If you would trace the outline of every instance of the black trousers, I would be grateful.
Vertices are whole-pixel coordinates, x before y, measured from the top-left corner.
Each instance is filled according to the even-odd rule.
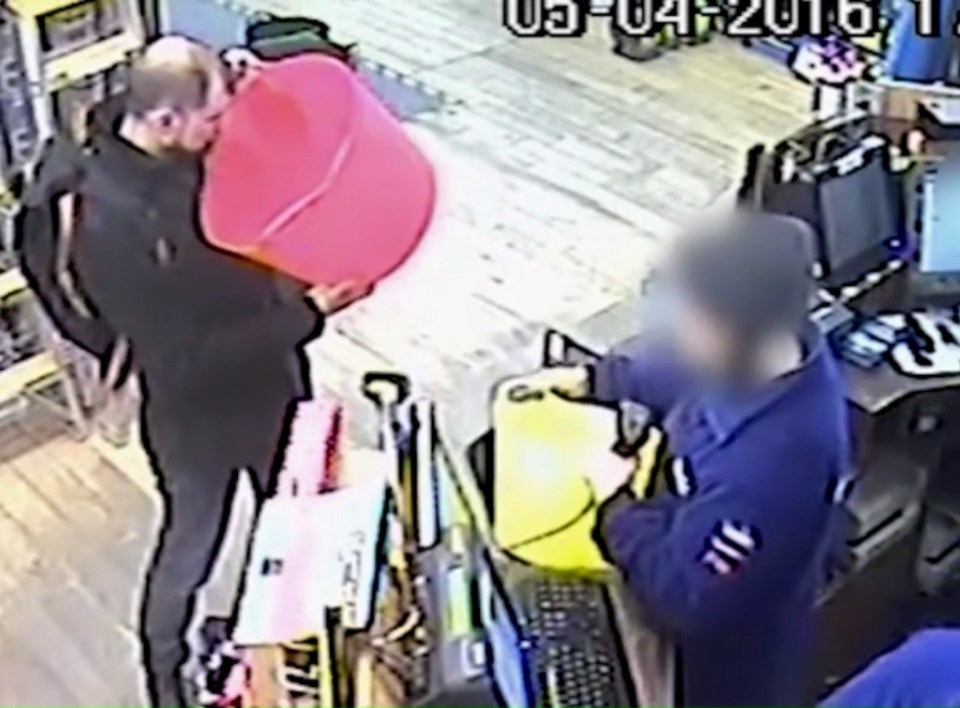
[[[145,582],[141,611],[140,631],[149,700],[152,706],[172,707],[185,705],[181,690],[180,670],[190,655],[186,635],[195,611],[197,593],[208,579],[223,541],[240,473],[229,469],[164,469],[154,464],[162,499],[162,526]],[[267,490],[267,472],[253,472],[251,476],[258,510]]]

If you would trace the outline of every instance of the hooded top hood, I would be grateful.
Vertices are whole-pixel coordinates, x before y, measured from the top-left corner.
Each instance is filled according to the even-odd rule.
[[[23,203],[29,207],[40,206],[63,194],[76,189],[82,175],[82,164],[86,149],[97,136],[109,135],[113,133],[117,123],[123,114],[124,97],[120,95],[106,100],[92,109],[88,121],[89,133],[88,140],[79,142],[65,132],[61,132],[50,139],[35,167],[33,177],[29,182],[23,194]]]
[[[747,338],[760,337],[773,331],[800,331],[805,321],[813,288],[812,230],[807,224],[796,218],[780,215],[745,211],[736,213],[708,231],[688,238],[682,244],[674,264],[680,288],[697,302]]]

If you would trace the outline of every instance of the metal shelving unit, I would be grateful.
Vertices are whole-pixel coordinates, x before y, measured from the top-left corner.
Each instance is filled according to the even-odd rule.
[[[14,175],[30,167],[43,143],[59,130],[75,131],[78,119],[92,105],[122,86],[125,66],[131,54],[144,45],[144,29],[138,0],[7,0],[0,0],[0,219],[4,234],[0,256],[0,413],[21,408],[32,398],[37,398],[67,416],[81,431],[86,429],[84,411],[75,374],[77,367],[76,354],[59,339],[44,318],[14,262],[10,233],[16,204],[7,186]]]
[[[85,433],[87,428],[82,399],[74,374],[74,363],[69,351],[46,320],[19,270],[13,264],[14,259],[8,246],[13,210],[8,208],[0,210],[4,234],[4,246],[0,253],[0,371],[0,421],[12,414],[21,413],[31,401],[41,403],[71,422],[79,433]]]

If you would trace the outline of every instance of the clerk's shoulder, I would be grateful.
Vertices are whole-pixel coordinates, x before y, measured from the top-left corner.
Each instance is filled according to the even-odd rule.
[[[775,492],[788,498],[799,490],[827,488],[832,480],[842,473],[849,464],[848,426],[842,404],[838,404],[829,392],[810,390],[783,400],[755,419],[729,447],[727,454],[728,465],[733,471],[731,478],[735,485],[761,492],[765,497]]]
[[[766,442],[766,447],[787,468],[795,469],[802,475],[814,474],[818,470],[827,471],[838,464],[842,465],[849,452],[849,426],[844,398],[828,388],[818,388],[802,392],[786,405],[774,410],[758,432]]]

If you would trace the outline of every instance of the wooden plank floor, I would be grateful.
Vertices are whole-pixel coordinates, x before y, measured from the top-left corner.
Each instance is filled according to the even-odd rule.
[[[0,705],[89,705],[130,704],[137,700],[133,627],[135,582],[144,562],[153,523],[154,503],[122,473],[102,460],[94,450],[67,437],[62,427],[41,416],[35,416],[3,429],[4,460],[0,466],[0,658]]]
[[[521,366],[518,357],[548,324],[614,339],[632,327],[630,310],[607,316],[632,295],[658,250],[683,223],[730,188],[747,146],[758,140],[773,140],[805,121],[806,91],[776,68],[727,41],[686,49],[641,67],[610,56],[601,29],[580,40],[516,40],[499,28],[496,3],[489,0],[350,0],[260,0],[259,6],[322,16],[342,35],[359,40],[366,54],[444,90],[451,100],[444,112],[424,119],[416,131],[440,174],[440,207],[428,241],[412,262],[367,302],[335,320],[313,350],[317,382],[356,403],[359,437],[370,427],[355,392],[358,375],[369,368],[398,368],[412,373],[422,388],[441,399],[443,419],[460,439],[476,428],[491,382]],[[98,447],[74,441],[48,419],[36,416],[0,430],[0,705],[133,705],[139,701],[133,628],[139,579],[156,519],[156,503],[143,457],[135,447],[101,456]]]

